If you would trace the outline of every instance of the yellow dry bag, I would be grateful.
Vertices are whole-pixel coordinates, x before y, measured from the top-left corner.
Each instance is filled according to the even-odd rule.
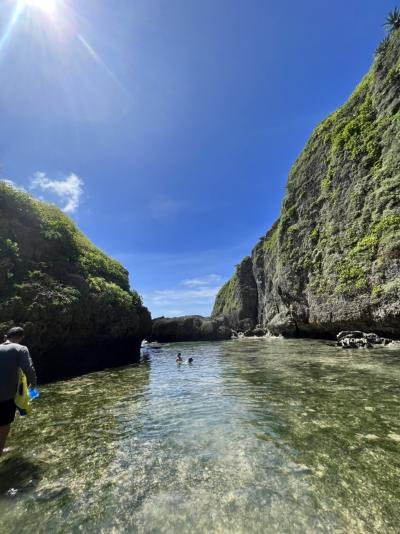
[[[25,375],[19,367],[18,385],[16,394],[14,398],[14,401],[19,412],[21,416],[29,415],[31,412],[31,408],[28,390],[27,380]]]

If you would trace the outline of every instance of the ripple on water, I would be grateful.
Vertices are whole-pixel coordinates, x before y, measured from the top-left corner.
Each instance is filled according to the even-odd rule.
[[[399,353],[383,350],[346,353],[321,341],[261,339],[232,342],[170,345],[146,358],[142,365],[97,373],[44,387],[33,417],[15,423],[7,457],[0,464],[0,534],[64,532],[222,533],[397,532],[400,522],[398,502],[400,427],[398,420],[400,380]],[[176,351],[195,358],[194,366],[174,364]]]

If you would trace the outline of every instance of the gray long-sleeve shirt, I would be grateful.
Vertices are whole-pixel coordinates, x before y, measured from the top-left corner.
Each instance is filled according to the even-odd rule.
[[[0,402],[14,398],[18,383],[18,370],[20,367],[27,377],[27,381],[32,387],[36,387],[36,373],[27,347],[19,344],[7,341],[0,345]]]

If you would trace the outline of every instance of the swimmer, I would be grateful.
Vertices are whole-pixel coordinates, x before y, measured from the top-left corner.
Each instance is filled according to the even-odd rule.
[[[193,363],[193,358],[191,357],[189,357],[187,361],[188,365],[189,364]]]
[[[181,355],[181,353],[179,352],[176,357],[176,363],[182,363],[183,361]]]

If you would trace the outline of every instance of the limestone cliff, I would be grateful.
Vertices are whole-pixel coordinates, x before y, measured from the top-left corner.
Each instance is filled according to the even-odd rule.
[[[242,285],[237,273],[222,289],[217,297],[213,314],[229,314],[234,326],[238,317],[252,319],[255,307],[257,320],[275,334],[296,335],[331,336],[344,329],[374,331],[390,337],[400,337],[400,30],[395,30],[379,47],[372,68],[346,103],[317,127],[289,174],[286,194],[279,219],[252,251],[250,264],[257,295],[245,299],[241,297],[253,283],[248,280]]]
[[[257,320],[257,288],[253,273],[253,266],[251,257],[246,257],[236,268],[236,272],[232,278],[222,287],[218,294],[214,306],[213,313],[213,317],[223,315],[229,317],[230,324],[234,330],[244,331],[253,328]]]
[[[4,333],[13,324],[24,325],[27,335],[26,342],[30,347],[40,378],[46,380],[79,373],[132,361],[138,357],[141,340],[151,332],[151,319],[138,294],[130,290],[127,271],[117,262],[108,257],[85,238],[72,221],[57,208],[34,199],[28,195],[0,182],[0,333]]]

